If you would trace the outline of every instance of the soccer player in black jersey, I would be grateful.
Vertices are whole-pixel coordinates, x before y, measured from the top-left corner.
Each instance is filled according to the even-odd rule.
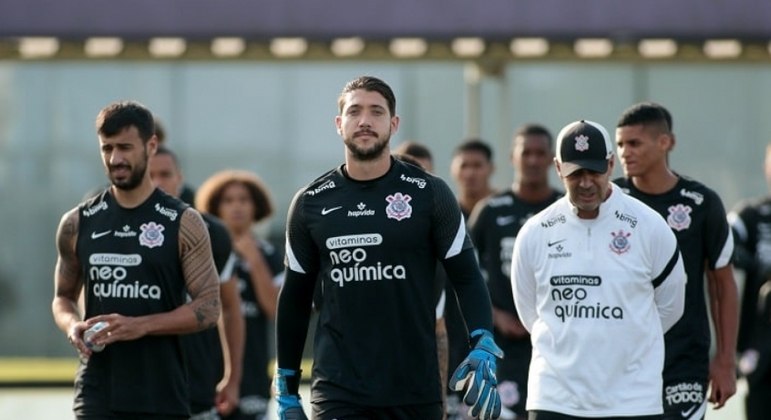
[[[465,355],[468,344],[467,340],[468,332],[464,330],[466,325],[456,326],[455,330],[461,329],[463,333],[457,336],[458,343],[453,343],[455,348],[461,347],[463,354],[455,362],[451,362],[448,332],[448,326],[446,320],[446,314],[460,313],[454,292],[447,280],[447,276],[441,264],[437,262],[436,277],[435,283],[437,300],[436,313],[437,320],[436,325],[437,349],[440,372],[440,379],[442,384],[447,384],[450,362],[454,366],[458,365]],[[400,144],[393,152],[394,157],[420,167],[429,172],[433,172],[433,158],[429,148],[419,143],[408,141]],[[448,388],[442,385],[442,393],[443,409],[449,420],[454,420],[460,412],[460,401],[463,395],[457,391],[449,395],[452,401],[448,401]],[[462,319],[459,314],[453,318],[459,323],[463,323]]]
[[[552,135],[545,127],[535,124],[527,124],[517,129],[513,141],[511,155],[514,172],[514,180],[510,190],[495,194],[476,207],[469,221],[471,236],[479,255],[480,263],[486,275],[493,308],[494,335],[507,357],[498,364],[499,391],[503,407],[503,413],[512,418],[526,419],[527,414],[525,408],[528,372],[532,349],[529,335],[519,319],[514,304],[510,277],[513,245],[520,228],[533,215],[542,210],[562,196],[562,192],[549,185],[549,174],[554,156],[552,149]]]
[[[220,220],[208,213],[201,213],[209,231],[215,265],[220,276],[220,296],[223,315],[217,329],[209,329],[182,337],[189,363],[191,410],[191,420],[199,418],[211,418],[218,414],[229,414],[238,406],[239,386],[241,379],[244,342],[244,321],[241,312],[241,300],[234,274],[237,258],[233,252],[229,233]],[[149,158],[149,171],[152,181],[163,191],[178,198],[183,188],[183,175],[176,155],[163,145],[159,145],[155,154]]]
[[[492,148],[484,141],[472,138],[464,141],[454,149],[450,167],[451,176],[456,184],[459,204],[464,216],[467,220],[477,203],[486,198],[495,192],[490,183],[490,179],[494,171],[493,156]]]
[[[624,111],[617,124],[616,142],[625,177],[614,181],[626,192],[650,206],[663,216],[676,235],[683,257],[688,278],[685,311],[681,319],[665,335],[666,354],[663,395],[665,419],[699,419],[704,417],[707,401],[715,403],[714,408],[721,408],[736,391],[735,352],[737,342],[738,294],[733,275],[733,240],[722,201],[714,191],[701,183],[676,173],[669,166],[667,157],[675,145],[675,138],[672,132],[671,115],[664,107],[656,103],[644,102],[632,106]],[[709,361],[710,331],[704,289],[705,270],[707,277],[710,308],[715,330],[716,355]]]
[[[748,199],[738,203],[728,216],[734,235],[736,245],[735,264],[744,274],[745,280],[742,298],[738,346],[740,352],[739,371],[746,379],[748,390],[745,402],[747,420],[766,420],[771,418],[771,354],[771,197],[767,197]],[[766,148],[765,161],[765,171],[767,183],[771,186],[771,144]]]
[[[347,83],[339,98],[336,126],[345,146],[345,163],[316,179],[297,193],[290,208],[287,222],[286,279],[279,296],[277,320],[277,372],[275,383],[280,419],[305,419],[298,395],[301,357],[307,332],[316,280],[320,275],[322,304],[315,333],[311,399],[315,419],[442,419],[442,410],[435,336],[434,274],[437,260],[441,261],[454,285],[474,346],[449,381],[456,390],[468,386],[466,400],[479,418],[497,418],[500,411],[495,375],[496,360],[504,355],[492,339],[492,318],[489,298],[459,207],[446,183],[415,166],[393,159],[389,152],[389,140],[400,124],[395,112],[395,97],[390,87],[380,79],[364,76]]]
[[[495,192],[489,181],[494,171],[493,150],[486,142],[477,138],[470,138],[463,141],[454,148],[450,165],[450,174],[456,189],[456,197],[464,218],[468,222],[470,215],[477,204]],[[449,351],[449,365],[454,366],[461,362],[466,354],[468,332],[463,324],[463,319],[457,304],[457,300],[451,284],[447,282],[447,302],[445,314]],[[463,392],[452,392],[447,396],[448,414],[448,420],[464,420],[467,408],[462,402]]]
[[[102,109],[96,119],[102,162],[112,186],[64,214],[56,235],[58,257],[54,275],[55,289],[52,310],[55,322],[82,356],[75,380],[75,414],[78,419],[189,418],[189,403],[186,367],[179,335],[214,327],[220,314],[218,279],[206,225],[198,212],[153,186],[147,168],[149,158],[157,148],[152,113],[137,102],[116,102]],[[98,322],[107,322],[107,327],[93,335],[89,343],[84,342],[83,333]],[[79,313],[78,300],[82,289],[85,295],[85,314]],[[91,346],[103,346],[103,351],[92,351]],[[185,303],[185,291],[192,299]]]
[[[278,291],[283,278],[283,255],[269,242],[256,236],[255,225],[271,216],[274,208],[267,187],[254,173],[240,170],[225,170],[212,175],[200,186],[196,199],[197,206],[201,211],[215,215],[223,221],[233,239],[233,247],[241,260],[236,269],[237,284],[241,294],[242,306],[241,310],[246,324],[246,339],[243,366],[243,374],[240,386],[240,402],[236,411],[222,418],[229,420],[261,419],[266,415],[270,394],[270,377],[268,373],[269,345],[268,328],[275,315]]]

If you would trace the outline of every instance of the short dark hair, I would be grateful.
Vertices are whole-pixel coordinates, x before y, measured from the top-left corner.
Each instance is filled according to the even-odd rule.
[[[652,102],[640,102],[626,109],[622,114],[617,123],[617,127],[622,127],[635,125],[656,126],[664,132],[671,132],[672,120],[671,114],[666,108],[659,104]]]
[[[429,161],[433,161],[432,153],[430,151],[426,146],[416,142],[410,141],[405,141],[397,146],[394,150],[394,154],[407,155],[414,158],[421,159],[425,159]]]
[[[404,153],[393,153],[392,156],[396,159],[413,165],[423,169],[425,170],[420,162],[414,156]]]
[[[478,138],[472,138],[465,140],[455,148],[453,152],[453,156],[456,156],[462,153],[467,152],[476,152],[480,153],[484,155],[487,161],[493,161],[493,150],[487,143],[482,140]]]
[[[157,148],[156,149],[155,156],[166,155],[170,156],[170,157],[177,168],[179,168],[179,162],[177,156],[172,150],[167,147],[163,145],[159,144]]]
[[[380,79],[370,76],[361,76],[351,81],[350,81],[344,86],[338,99],[338,105],[339,111],[341,114],[345,104],[345,97],[347,93],[362,89],[379,93],[386,99],[391,116],[396,115],[396,99],[394,94],[389,85]]]
[[[165,141],[166,137],[166,131],[163,123],[156,117],[155,120],[154,124],[155,130],[155,134],[157,138],[159,144],[161,144]]]
[[[112,137],[133,126],[137,128],[141,139],[146,143],[150,140],[155,133],[155,125],[152,113],[143,105],[134,101],[119,101],[111,104],[102,109],[99,113],[96,119],[96,128],[99,135],[107,137]]]
[[[551,150],[553,143],[553,137],[550,131],[544,126],[540,124],[534,123],[526,123],[517,128],[514,135],[514,139],[520,136],[541,135],[545,136],[548,140],[548,145]]]

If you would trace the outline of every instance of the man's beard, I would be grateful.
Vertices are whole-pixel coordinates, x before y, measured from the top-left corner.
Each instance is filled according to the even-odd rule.
[[[378,140],[368,149],[364,149],[358,146],[353,138],[344,140],[344,143],[352,155],[355,160],[362,161],[369,161],[374,160],[381,156],[383,152],[389,144],[390,140],[390,130],[385,137],[378,136]]]
[[[146,155],[144,161],[140,162],[136,167],[132,167],[125,165],[118,165],[113,167],[127,167],[131,170],[128,178],[122,180],[118,180],[109,173],[108,175],[112,184],[117,188],[126,191],[132,190],[138,187],[141,183],[144,177],[147,167],[148,160]]]

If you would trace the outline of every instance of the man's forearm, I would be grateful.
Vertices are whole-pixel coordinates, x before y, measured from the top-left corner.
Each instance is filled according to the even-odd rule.
[[[226,308],[223,312],[224,336],[227,347],[229,370],[228,370],[230,382],[240,383],[242,375],[242,371],[244,347],[245,325],[240,306]]]
[[[296,371],[300,370],[301,360],[310,320],[313,295],[317,273],[307,274],[301,274],[288,269],[285,282],[279,294],[278,299],[276,319],[276,351],[278,368],[288,369]]]
[[[724,362],[735,363],[738,326],[738,290],[732,274],[732,267],[728,266],[708,273],[710,300],[712,306],[711,310],[716,336],[716,358]]]

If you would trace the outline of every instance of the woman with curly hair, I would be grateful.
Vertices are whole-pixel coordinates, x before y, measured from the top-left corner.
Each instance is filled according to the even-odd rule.
[[[283,255],[270,243],[256,235],[254,226],[272,215],[274,208],[268,189],[256,174],[239,170],[226,170],[214,174],[201,185],[196,195],[196,208],[203,213],[209,213],[221,219],[227,228],[233,241],[233,248],[241,259],[236,271],[242,302],[242,312],[245,319],[246,335],[239,408],[228,419],[260,419],[265,415],[270,397],[270,378],[268,374],[268,363],[269,323],[274,319],[278,293],[283,277]]]

